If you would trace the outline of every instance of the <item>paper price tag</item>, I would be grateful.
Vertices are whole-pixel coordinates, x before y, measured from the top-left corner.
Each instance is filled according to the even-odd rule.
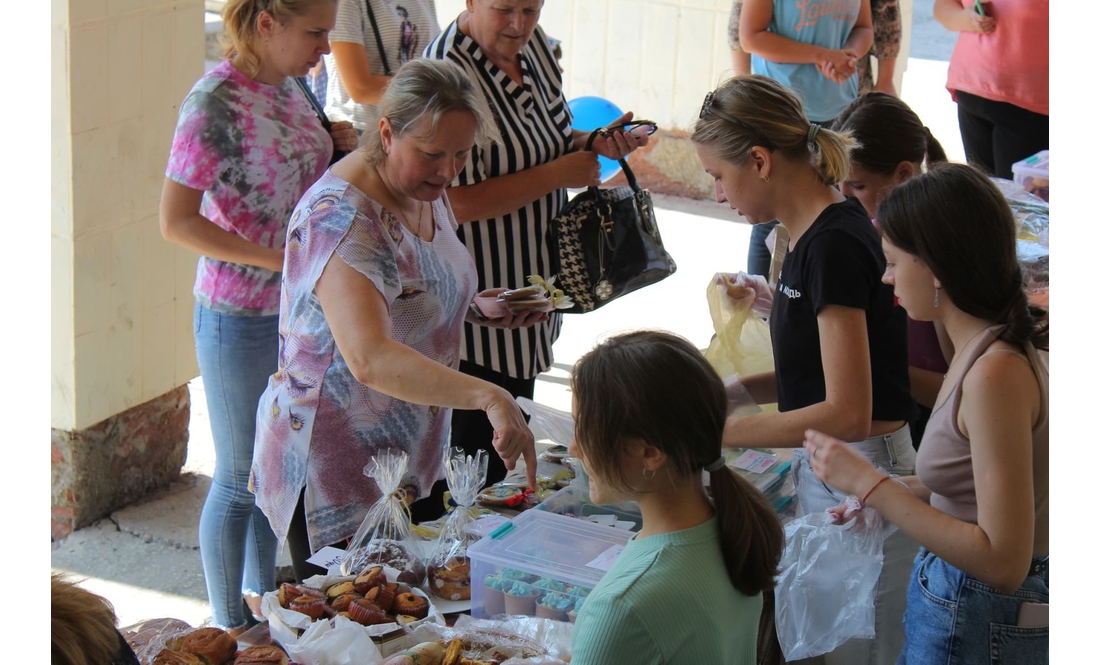
[[[733,462],[733,467],[756,473],[763,473],[773,466],[777,463],[777,458],[754,450],[747,450]]]
[[[345,555],[346,551],[330,546],[324,547],[307,560],[307,562],[323,568],[330,572],[334,569],[337,569],[337,573]]]
[[[615,545],[601,553],[598,557],[587,564],[587,567],[594,568],[606,572],[610,570],[625,546]]]

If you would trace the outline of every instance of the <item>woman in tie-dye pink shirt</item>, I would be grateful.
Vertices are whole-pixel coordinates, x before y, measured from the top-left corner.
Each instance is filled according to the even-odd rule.
[[[242,595],[249,597],[256,612],[259,594],[274,589],[276,539],[247,486],[255,436],[255,409],[268,377],[277,367],[280,281],[287,222],[299,198],[325,170],[335,148],[354,148],[354,131],[345,122],[326,131],[293,77],[304,75],[328,50],[327,35],[335,23],[336,0],[229,0],[223,12],[225,32],[233,41],[226,60],[202,77],[183,101],[166,171],[160,219],[163,236],[200,254],[196,277],[194,327],[197,356],[207,398],[216,456],[214,477],[199,523],[200,548],[214,623],[235,633],[248,626]]]

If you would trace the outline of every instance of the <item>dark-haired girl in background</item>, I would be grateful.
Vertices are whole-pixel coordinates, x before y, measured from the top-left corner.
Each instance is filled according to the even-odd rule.
[[[883,93],[873,92],[860,96],[837,117],[835,124],[836,130],[850,132],[858,144],[852,151],[849,175],[840,184],[841,192],[860,201],[874,222],[876,217],[878,204],[897,185],[922,172],[922,165],[945,162],[947,158],[942,147],[913,110],[901,100]],[[914,447],[918,446],[948,365],[942,346],[946,345],[950,356],[950,344],[945,335],[930,321],[917,321],[909,317],[908,322],[908,346],[911,393],[920,410],[910,422]]]
[[[917,456],[917,475],[896,484],[842,442],[811,429],[804,442],[817,476],[873,507],[922,545],[913,567],[905,619],[906,647],[898,663],[1048,662],[1049,633],[1042,613],[1049,600],[1048,555],[1048,336],[1044,313],[1028,305],[1015,250],[1015,222],[1009,206],[994,184],[970,166],[952,164],[938,167],[897,187],[878,207],[887,266],[884,277],[912,318],[941,321],[956,350]],[[997,652],[1010,661],[994,660]]]
[[[716,663],[754,665],[763,591],[773,587],[784,536],[779,520],[763,495],[726,466],[721,442],[728,404],[723,382],[699,351],[685,339],[662,332],[640,331],[608,339],[576,363],[573,372],[575,431],[571,452],[583,461],[590,478],[592,501],[602,504],[633,500],[641,507],[643,528],[588,597],[578,617],[573,642],[573,664]],[[703,470],[709,472],[713,502],[704,491]]]

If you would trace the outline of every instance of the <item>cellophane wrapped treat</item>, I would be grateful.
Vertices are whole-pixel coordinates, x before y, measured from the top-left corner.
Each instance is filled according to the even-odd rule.
[[[425,567],[421,559],[418,541],[411,531],[411,517],[401,484],[408,465],[408,455],[404,451],[388,449],[378,452],[363,473],[375,481],[382,494],[381,498],[371,507],[352,540],[341,565],[341,572],[345,575],[354,576],[373,566],[388,566],[400,572],[396,581],[418,586],[424,582]]]
[[[486,481],[488,459],[486,451],[479,450],[474,456],[464,455],[462,450],[449,447],[445,464],[445,472],[452,499],[457,505],[443,524],[428,562],[427,575],[429,592],[444,600],[463,601],[470,599],[470,563],[467,557],[467,547],[480,537],[469,528],[477,517],[475,506],[477,495]]]

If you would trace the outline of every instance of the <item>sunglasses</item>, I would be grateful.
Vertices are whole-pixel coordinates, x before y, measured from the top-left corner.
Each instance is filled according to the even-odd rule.
[[[751,125],[719,110],[714,107],[715,93],[712,91],[707,93],[699,114],[699,118],[704,120],[712,115],[720,119],[736,125],[757,136],[760,140],[760,145],[770,150],[774,149],[770,141],[759,131]]]

